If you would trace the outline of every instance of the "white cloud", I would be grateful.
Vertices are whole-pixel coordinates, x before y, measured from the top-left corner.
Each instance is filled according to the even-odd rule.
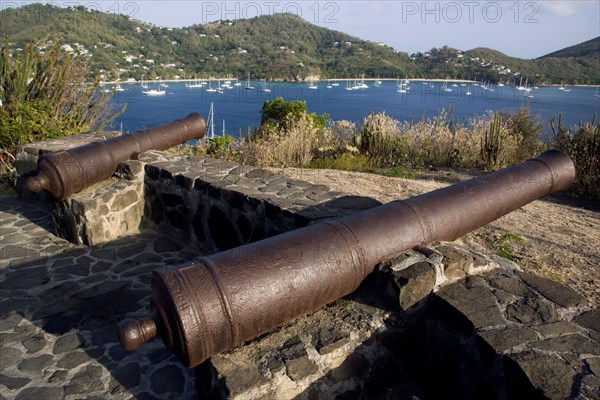
[[[546,1],[542,1],[536,2],[541,12],[552,14],[559,16],[567,16],[575,14],[581,10],[589,6],[598,5],[597,1],[569,1],[551,0]]]

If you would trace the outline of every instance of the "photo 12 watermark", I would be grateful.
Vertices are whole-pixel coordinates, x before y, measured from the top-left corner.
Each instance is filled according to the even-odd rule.
[[[529,24],[539,22],[538,15],[540,8],[537,2],[524,2],[520,1],[508,2],[478,2],[474,1],[456,2],[437,1],[433,2],[427,1],[416,2],[412,1],[401,1],[401,23],[407,23],[417,21],[423,23],[450,23],[454,24],[463,23],[476,23],[480,22],[495,23],[506,21]]]
[[[124,1],[86,1],[82,2],[74,1],[50,1],[41,3],[42,7],[25,7],[28,3],[20,1],[0,1],[0,11],[8,10],[12,10],[17,13],[23,18],[31,22],[47,20],[52,9],[47,6],[53,6],[57,8],[67,9],[76,12],[87,12],[93,15],[105,14],[119,17],[124,16],[131,19],[139,17],[140,9],[140,5],[144,2]],[[74,12],[73,17],[78,17]]]
[[[265,1],[261,2],[247,1],[241,1],[233,2],[229,1],[213,2],[203,1],[198,3],[201,9],[201,23],[205,23],[217,20],[227,21],[227,20],[250,19],[262,16],[282,13],[287,14],[292,14],[312,23],[319,24],[334,24],[339,22],[339,14],[340,8],[338,3],[329,1],[323,2],[310,2],[306,1],[289,2]]]

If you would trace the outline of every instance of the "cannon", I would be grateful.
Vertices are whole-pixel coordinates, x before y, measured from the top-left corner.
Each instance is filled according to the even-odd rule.
[[[25,182],[25,186],[29,191],[36,192],[46,189],[56,200],[64,200],[72,194],[78,192],[95,183],[109,178],[115,171],[119,163],[134,158],[140,153],[150,150],[165,150],[169,148],[195,138],[202,138],[206,132],[206,124],[203,118],[197,113],[192,113],[182,119],[177,120],[146,130],[138,131],[132,134],[123,135],[99,142],[94,142],[72,149],[45,154],[41,156],[38,165],[37,175],[29,178]]]
[[[543,196],[567,189],[575,177],[575,168],[569,156],[557,151],[548,151],[534,159],[506,169],[401,201],[395,201],[336,220],[326,221],[179,265],[159,268],[152,272],[151,316],[138,319],[125,319],[118,324],[117,331],[122,348],[131,351],[158,334],[167,347],[188,367],[197,366],[212,355],[225,351],[300,316],[353,292],[378,264],[391,255],[434,241],[451,241]]]

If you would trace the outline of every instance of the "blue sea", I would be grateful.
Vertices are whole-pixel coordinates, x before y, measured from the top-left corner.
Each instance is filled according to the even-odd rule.
[[[207,118],[212,103],[213,108],[215,136],[224,132],[234,136],[243,135],[260,124],[260,111],[264,102],[280,96],[287,100],[306,100],[308,112],[329,113],[331,120],[349,120],[359,125],[372,112],[383,112],[400,121],[418,121],[421,117],[432,118],[441,111],[451,109],[453,114],[459,121],[477,116],[482,116],[492,111],[515,110],[523,106],[529,107],[533,115],[539,116],[546,129],[545,135],[551,135],[549,118],[562,112],[563,123],[569,127],[577,123],[591,121],[595,113],[600,115],[600,98],[596,87],[570,87],[560,91],[558,87],[544,87],[531,91],[533,97],[527,97],[513,86],[491,86],[487,89],[468,83],[410,81],[406,93],[397,92],[397,81],[385,81],[377,88],[373,81],[367,80],[368,89],[346,90],[347,81],[340,81],[337,87],[328,82],[317,82],[318,89],[310,89],[306,83],[292,83],[250,82],[257,90],[245,90],[244,85],[226,89],[221,93],[207,92],[206,88],[187,88],[184,82],[169,82],[164,96],[148,96],[143,94],[139,84],[121,84],[127,90],[115,93],[113,100],[118,106],[127,103],[126,111],[112,123],[113,129],[131,133],[184,117],[191,112],[197,112]],[[151,83],[151,87],[158,88],[158,84]],[[270,92],[262,91],[265,86]]]

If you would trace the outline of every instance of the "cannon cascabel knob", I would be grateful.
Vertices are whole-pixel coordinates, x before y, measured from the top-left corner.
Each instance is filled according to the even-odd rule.
[[[135,350],[145,342],[157,335],[157,328],[155,320],[151,317],[145,317],[147,318],[135,319],[125,319],[118,324],[117,332],[120,344],[126,350]]]
[[[49,182],[47,176],[44,174],[38,174],[38,175],[28,178],[25,182],[26,189],[32,192],[37,193],[44,189],[49,188]]]

